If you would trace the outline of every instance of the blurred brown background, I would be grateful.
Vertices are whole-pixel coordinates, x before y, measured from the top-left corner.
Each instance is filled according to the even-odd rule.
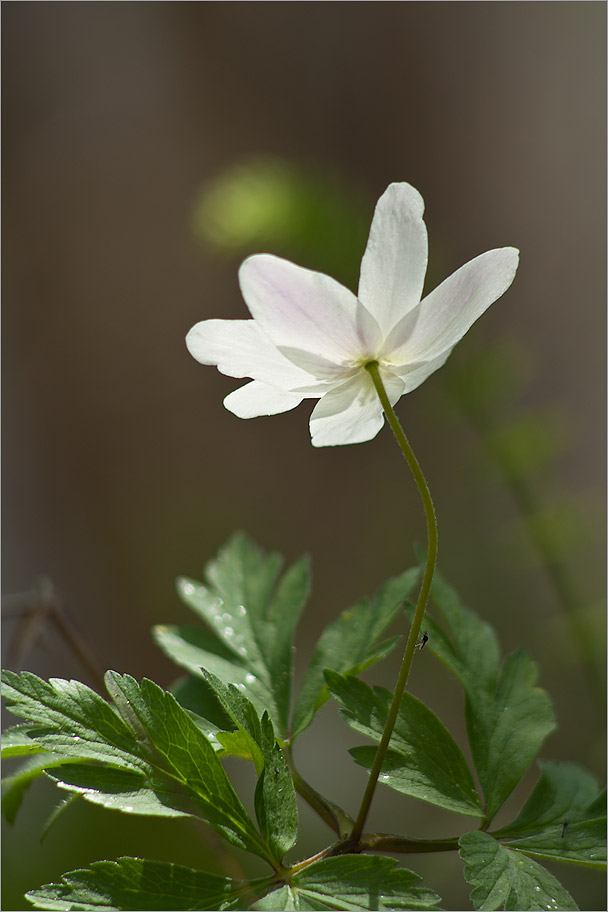
[[[223,409],[221,399],[238,384],[193,361],[185,349],[184,335],[201,318],[246,316],[236,282],[237,257],[219,256],[193,232],[193,214],[202,188],[250,157],[269,156],[322,174],[363,201],[368,222],[377,196],[394,180],[410,181],[425,196],[432,268],[437,281],[483,250],[509,244],[521,248],[521,267],[512,289],[475,327],[443,370],[399,405],[399,413],[429,479],[440,519],[440,566],[466,601],[496,624],[505,652],[523,646],[540,662],[541,680],[555,698],[561,728],[542,750],[545,757],[581,762],[603,773],[603,726],[584,657],[577,652],[554,586],[530,543],[525,523],[470,420],[446,404],[458,370],[466,369],[467,357],[508,339],[529,366],[510,408],[552,410],[566,444],[539,480],[537,504],[550,512],[554,496],[574,501],[583,520],[564,557],[586,623],[593,625],[603,591],[605,248],[605,4],[592,2],[461,3],[36,3],[3,4],[4,252],[3,262],[4,478],[3,593],[26,590],[41,572],[51,577],[100,665],[169,684],[177,673],[149,638],[151,624],[189,619],[173,592],[175,575],[195,575],[235,528],[244,528],[265,547],[282,550],[290,560],[307,550],[313,556],[314,594],[301,631],[299,655],[304,660],[323,625],[346,606],[413,561],[412,541],[424,541],[423,514],[388,430],[372,444],[316,451],[309,444],[306,406],[282,416],[243,423]],[[129,853],[204,865],[205,856],[186,824],[128,821],[92,808],[72,809],[39,846],[40,827],[58,797],[42,782],[29,793],[16,826],[6,830],[5,908],[24,908],[20,892],[97,858]],[[358,741],[327,710],[299,749],[302,769],[316,785],[355,812],[363,778],[343,750]],[[375,826],[405,828],[414,835],[451,835],[453,820],[388,793],[376,803]],[[43,676],[89,678],[55,632],[48,628],[25,655],[24,666]],[[461,707],[450,681],[425,654],[411,685],[458,733]],[[468,901],[456,858],[410,862],[444,898],[445,908],[463,908]],[[584,908],[602,908],[600,876],[556,871]],[[329,833],[303,811],[302,854],[325,845]],[[5,623],[3,660],[17,628]],[[321,766],[319,746],[338,738]],[[391,665],[369,679],[391,681]]]

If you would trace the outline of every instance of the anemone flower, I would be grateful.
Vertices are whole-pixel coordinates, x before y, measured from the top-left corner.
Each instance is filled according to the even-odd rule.
[[[224,375],[252,380],[223,399],[227,409],[242,419],[291,411],[306,398],[318,399],[310,418],[311,443],[316,447],[360,443],[374,438],[384,424],[384,413],[366,364],[376,363],[391,405],[419,386],[446,361],[453,348],[471,326],[511,285],[518,265],[518,250],[508,247],[491,250],[468,262],[422,299],[427,262],[427,233],[423,218],[424,204],[419,192],[407,183],[392,183],[378,201],[362,263],[357,296],[332,278],[269,254],[250,255],[239,268],[239,280],[242,293],[253,320],[210,319],[194,325],[185,339],[192,356],[205,365],[216,365]]]

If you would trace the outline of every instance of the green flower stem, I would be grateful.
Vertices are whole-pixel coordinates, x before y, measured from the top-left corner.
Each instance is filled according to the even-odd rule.
[[[373,361],[365,366],[370,375],[392,431],[413,475],[421,497],[427,521],[428,545],[426,564],[417,604],[405,649],[400,672],[382,736],[375,758],[351,836],[353,840],[360,840],[367,817],[377,782],[395,724],[411,667],[415,649],[428,599],[437,558],[438,544],[438,532],[434,506],[428,485],[414,453],[389,401],[379,370],[377,362]]]

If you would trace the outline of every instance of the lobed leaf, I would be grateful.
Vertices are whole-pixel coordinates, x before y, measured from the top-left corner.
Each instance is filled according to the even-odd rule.
[[[222,753],[237,755],[253,760],[259,776],[255,794],[255,807],[262,834],[279,859],[296,841],[298,817],[294,785],[282,748],[277,744],[272,723],[266,711],[260,719],[253,705],[243,693],[233,685],[225,683],[202,669],[205,680],[216,694],[224,712],[236,728],[236,732],[218,733],[217,737],[223,748]]]
[[[563,762],[538,760],[541,775],[532,792],[515,821],[492,834],[497,837],[526,836],[555,825],[561,829],[562,825],[578,819],[598,796],[598,783],[596,777],[578,764]],[[605,817],[605,804],[603,811]]]
[[[531,856],[551,861],[571,863],[586,867],[602,869],[606,869],[606,817],[571,823],[567,821],[560,825],[550,827],[538,833],[508,841],[509,847]]]
[[[453,738],[430,709],[411,695],[404,694],[388,751],[378,781],[402,793],[468,816],[483,817],[483,812],[468,765]],[[341,714],[349,726],[380,744],[392,697],[390,691],[377,687],[372,690],[367,684],[355,678],[326,671],[326,680],[331,693],[342,706]],[[357,763],[370,769],[377,753],[375,747],[357,747],[349,751]]]
[[[102,767],[86,763],[68,764],[54,777],[61,787],[79,792],[89,801],[135,813],[171,815],[178,813],[199,816],[206,820],[232,843],[255,853],[273,863],[275,859],[271,849],[263,841],[233,788],[214,749],[187,713],[170,694],[145,678],[140,686],[132,677],[111,672],[106,674],[106,684],[115,704],[116,710],[83,684],[53,679],[47,683],[27,673],[19,675],[4,671],[8,709],[37,723],[36,740],[56,758],[73,759],[76,748],[82,759],[101,761]]]
[[[277,553],[267,554],[245,535],[237,534],[231,538],[215,560],[205,567],[206,585],[183,577],[177,583],[179,597],[207,624],[206,628],[156,626],[154,633],[157,643],[170,658],[197,677],[202,666],[225,682],[244,687],[260,715],[267,709],[276,730],[283,739],[287,736],[292,680],[292,640],[297,622],[308,595],[309,564],[307,558],[300,559],[279,578],[282,560]]]
[[[525,652],[521,650],[505,658],[493,694],[478,693],[473,696],[467,694],[466,715],[468,736],[475,765],[485,795],[487,820],[491,819],[515,787],[534,758],[545,739],[556,727],[555,717],[550,699],[544,690],[536,687],[537,669]]]
[[[578,910],[578,906],[562,885],[547,871],[531,859],[502,845],[486,833],[476,831],[460,837],[460,856],[465,864],[464,876],[466,881],[475,887],[470,894],[475,910],[516,910],[520,912],[535,910]]]
[[[250,884],[237,882],[224,877],[173,864],[123,856],[116,861],[101,861],[92,863],[89,868],[68,872],[62,876],[61,883],[49,884],[28,892],[25,897],[38,909],[55,910],[88,910],[92,912],[109,912],[113,910],[186,910],[213,910],[234,908],[234,902],[250,891]]]
[[[311,722],[317,710],[325,703],[329,696],[324,679],[324,671],[328,668],[340,673],[358,674],[375,662],[387,655],[398,641],[397,637],[378,644],[379,639],[396,617],[418,580],[420,572],[418,568],[412,568],[385,584],[372,601],[363,600],[350,609],[343,611],[336,621],[326,627],[318,642],[295,705],[292,729],[292,738],[301,733]]]
[[[289,883],[270,893],[251,907],[256,910],[362,910],[415,909],[434,909],[441,899],[434,892],[417,885],[421,878],[416,874],[406,869],[398,868],[394,860],[383,856],[343,855],[323,859],[308,866],[289,878]]]
[[[462,605],[456,592],[437,574],[432,585],[432,596],[444,619],[446,631],[430,618],[424,618],[429,634],[428,648],[459,678],[465,690],[467,733],[475,765],[485,796],[487,820],[491,819],[520,780],[547,736],[556,726],[551,702],[546,692],[536,686],[537,669],[527,655],[521,650],[506,658],[501,666],[498,643],[491,627]],[[413,609],[407,606],[408,615]]]

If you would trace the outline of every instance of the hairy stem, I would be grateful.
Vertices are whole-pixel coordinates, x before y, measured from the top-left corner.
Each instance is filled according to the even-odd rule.
[[[374,361],[366,365],[374,385],[390,427],[412,473],[421,497],[427,522],[428,546],[426,564],[415,612],[405,649],[400,672],[382,736],[375,758],[351,836],[352,840],[359,840],[363,831],[380,772],[395,724],[411,667],[415,649],[428,599],[437,558],[438,544],[438,532],[434,506],[428,485],[415,455],[390,403],[379,372],[378,363]]]

